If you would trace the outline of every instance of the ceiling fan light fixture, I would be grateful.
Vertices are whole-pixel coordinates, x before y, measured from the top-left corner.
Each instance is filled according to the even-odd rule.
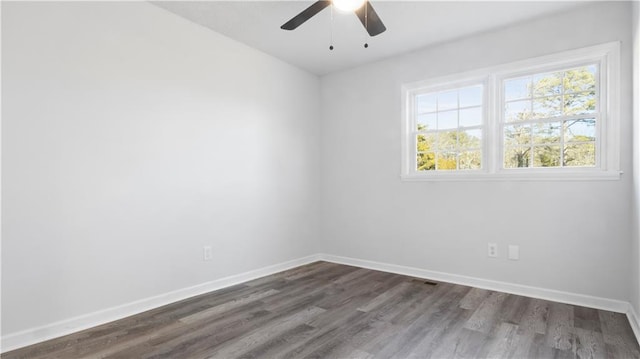
[[[304,10],[281,26],[282,30],[294,30],[311,18],[327,7],[334,5],[340,12],[345,11],[350,12],[356,15],[369,35],[373,37],[387,30],[385,26],[369,1],[370,0],[317,0]]]
[[[364,5],[365,1],[366,0],[332,0],[332,4],[339,10],[345,12],[352,12],[358,9]]]

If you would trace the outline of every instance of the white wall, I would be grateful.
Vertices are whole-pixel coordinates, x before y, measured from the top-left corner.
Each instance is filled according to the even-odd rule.
[[[327,253],[430,270],[627,301],[629,297],[630,268],[631,149],[631,91],[630,3],[598,3],[500,30],[479,34],[322,78],[322,225]],[[625,173],[620,181],[550,182],[404,182],[399,179],[400,165],[401,84],[481,68],[610,41],[622,41],[621,166]],[[506,261],[506,244],[519,244],[521,260]],[[491,259],[486,256],[488,242],[499,243],[500,259]]]
[[[316,77],[146,3],[137,2],[2,3],[2,73],[3,77],[2,182],[2,329],[4,335],[179,289],[318,252],[318,143],[319,81]],[[202,246],[214,245],[214,261],[203,262]]]
[[[634,176],[633,181],[633,205],[632,218],[632,249],[631,253],[632,257],[632,273],[630,289],[630,302],[634,309],[636,314],[640,314],[640,2],[634,1],[632,14],[633,18],[633,172]]]
[[[588,4],[582,9],[451,42],[323,78],[320,84],[317,78],[146,3],[2,3],[2,127],[2,335],[9,334],[254,269],[320,252],[622,300],[632,300],[639,312],[638,212],[632,213],[632,198],[640,203],[640,185],[632,183],[630,3]],[[400,84],[615,40],[622,40],[622,180],[598,182],[400,182]],[[504,259],[506,244],[520,244],[522,260],[514,262]],[[486,243],[499,242],[501,259],[486,258]],[[202,262],[202,246],[209,244],[215,247],[214,261]],[[636,17],[635,44],[639,40]]]

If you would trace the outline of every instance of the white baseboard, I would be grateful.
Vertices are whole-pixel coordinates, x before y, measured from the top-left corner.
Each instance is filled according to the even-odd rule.
[[[404,275],[480,288],[536,298],[553,301],[605,310],[621,313],[627,313],[630,306],[628,302],[567,292],[510,283],[441,272],[385,263],[326,254],[321,254],[320,258],[325,261]]]
[[[265,276],[320,260],[320,255],[316,254],[257,269],[174,291],[98,311],[69,319],[22,331],[3,335],[1,339],[1,352],[5,352],[33,344],[62,336],[120,319],[191,297],[227,287]]]
[[[629,308],[626,314],[636,338],[640,344],[640,321],[638,316],[633,306],[634,305],[629,304]]]

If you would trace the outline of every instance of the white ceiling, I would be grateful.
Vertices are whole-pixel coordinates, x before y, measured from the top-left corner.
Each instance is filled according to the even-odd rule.
[[[437,43],[513,24],[560,11],[569,11],[582,2],[539,1],[535,2],[511,1],[507,2],[383,1],[372,0],[373,6],[387,27],[387,31],[373,38],[367,35],[361,23],[353,13],[347,14],[333,12],[333,51],[328,50],[331,43],[331,8],[327,8],[293,31],[280,30],[280,26],[315,1],[305,1],[161,1],[154,4],[187,19],[315,74],[322,75],[403,53]],[[369,49],[363,46],[365,42],[369,42]]]

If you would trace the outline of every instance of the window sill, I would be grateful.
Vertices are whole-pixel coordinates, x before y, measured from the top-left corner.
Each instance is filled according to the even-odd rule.
[[[623,173],[622,171],[604,171],[600,170],[568,171],[531,171],[523,172],[516,170],[514,171],[501,171],[496,173],[482,172],[467,172],[463,173],[459,172],[445,173],[419,173],[403,174],[400,176],[402,181],[428,181],[509,181],[601,181],[620,180]]]

